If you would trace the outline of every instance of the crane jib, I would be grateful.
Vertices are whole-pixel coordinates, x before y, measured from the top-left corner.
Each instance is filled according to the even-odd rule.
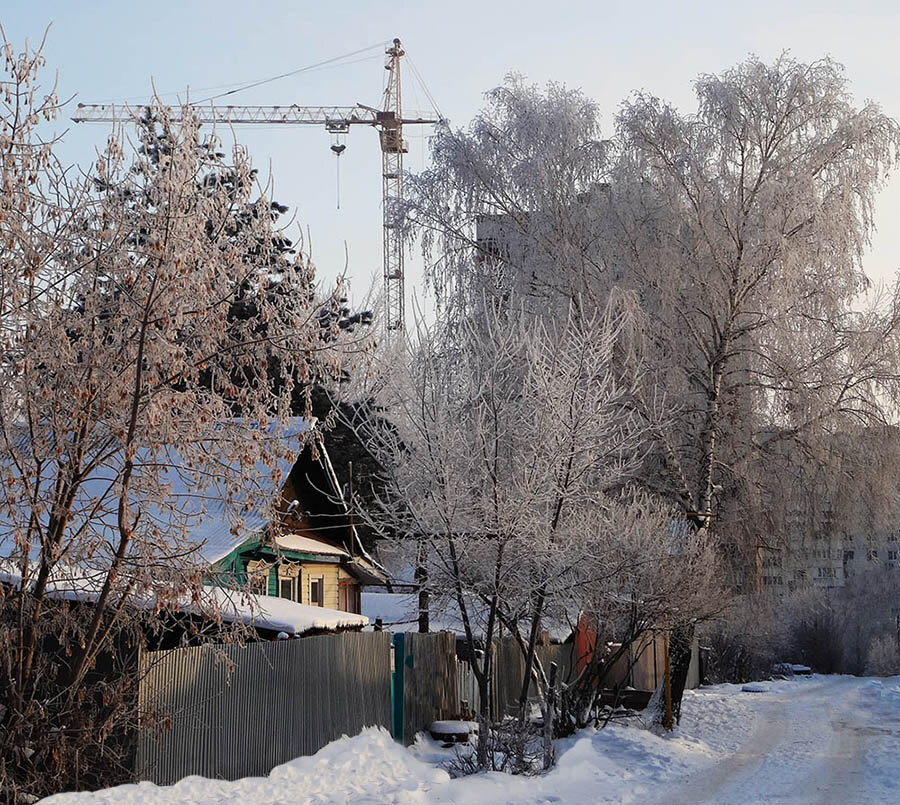
[[[396,333],[402,335],[405,327],[404,254],[403,238],[398,225],[397,211],[402,209],[403,189],[403,155],[408,149],[402,130],[405,125],[429,125],[442,122],[438,119],[404,118],[401,111],[400,62],[405,53],[398,38],[386,51],[385,69],[389,71],[381,110],[360,104],[352,106],[257,106],[253,105],[217,106],[206,104],[189,105],[192,114],[199,123],[221,123],[227,125],[258,124],[296,124],[324,126],[330,133],[337,135],[346,133],[352,125],[367,125],[378,129],[382,156],[382,198],[385,300],[384,327],[389,339]],[[126,123],[146,116],[151,107],[145,105],[133,106],[113,104],[79,104],[73,122]],[[183,107],[162,107],[168,110],[169,119],[174,122],[182,121]]]
[[[195,118],[201,122],[242,124],[263,123],[276,123],[332,126],[367,125],[381,125],[392,127],[397,125],[436,124],[437,119],[415,118],[397,118],[394,114],[358,107],[268,106],[245,106],[204,106],[190,107]],[[126,122],[144,115],[149,106],[126,106],[111,104],[79,104],[72,118],[74,122]],[[170,119],[176,122],[182,119],[182,109],[177,107],[166,107],[170,110]]]

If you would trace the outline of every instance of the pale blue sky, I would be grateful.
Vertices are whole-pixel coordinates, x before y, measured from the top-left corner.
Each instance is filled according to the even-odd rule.
[[[771,2],[643,2],[500,0],[441,2],[346,2],[206,0],[138,2],[89,0],[1,0],[0,20],[12,42],[38,38],[49,21],[53,23],[46,52],[50,68],[59,70],[61,93],[87,103],[146,96],[152,77],[160,93],[183,91],[189,84],[194,98],[206,96],[198,88],[251,81],[308,65],[399,36],[444,113],[455,126],[465,125],[482,103],[482,93],[500,82],[507,71],[519,71],[538,83],[552,78],[580,88],[601,104],[607,131],[618,103],[632,90],[645,89],[691,109],[691,82],[698,73],[719,71],[753,53],[771,59],[787,48],[804,61],[828,54],[845,64],[856,98],[875,98],[891,116],[900,117],[899,3],[893,2]],[[298,223],[310,231],[319,276],[327,283],[342,269],[346,242],[355,297],[361,295],[381,269],[380,157],[375,133],[361,127],[350,135],[342,162],[342,210],[335,210],[335,162],[325,130],[302,127],[241,127],[238,133],[263,173],[271,166],[275,181],[274,197],[296,210]],[[380,51],[369,51],[365,61],[290,78],[233,96],[232,103],[379,105],[384,73]],[[900,264],[900,180],[895,179],[879,201],[878,230],[867,266],[874,277],[888,277]],[[107,135],[102,125],[69,125],[63,157],[85,163]],[[409,170],[426,166],[425,132],[410,131]],[[405,107],[430,106],[407,74]],[[408,290],[421,278],[420,260],[411,260]]]

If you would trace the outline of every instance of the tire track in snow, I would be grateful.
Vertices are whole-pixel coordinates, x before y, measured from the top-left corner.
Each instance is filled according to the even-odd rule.
[[[718,805],[775,802],[812,803],[839,803],[860,802],[858,785],[862,776],[861,760],[865,742],[865,727],[852,722],[859,691],[853,680],[836,678],[812,685],[803,683],[797,694],[773,696],[771,700],[761,701],[750,737],[737,752],[713,766],[666,785],[667,796],[659,799],[659,803],[694,803],[709,802]],[[816,699],[832,703],[837,711],[822,707]]]

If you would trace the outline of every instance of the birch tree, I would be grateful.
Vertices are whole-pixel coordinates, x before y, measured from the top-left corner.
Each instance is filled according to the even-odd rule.
[[[855,108],[840,66],[828,59],[806,65],[784,56],[769,65],[754,58],[718,76],[702,76],[696,83],[698,111],[686,116],[655,97],[639,94],[625,104],[617,120],[621,151],[609,198],[609,219],[615,222],[617,251],[607,257],[640,287],[646,310],[653,317],[657,378],[678,398],[681,413],[671,430],[659,433],[661,472],[656,478],[699,528],[710,528],[727,509],[726,490],[744,503],[734,513],[741,521],[778,523],[782,458],[847,423],[888,421],[897,390],[899,298],[891,288],[861,298],[868,285],[861,263],[872,230],[875,196],[897,159],[898,128],[873,102]],[[767,535],[750,533],[745,556]],[[720,536],[726,541],[730,523],[719,522]],[[755,498],[764,518],[747,509]],[[687,671],[677,664],[676,681]]]
[[[266,478],[276,482],[278,461],[296,454],[297,446],[277,438],[287,423],[298,378],[335,377],[340,367],[338,325],[324,333],[311,265],[301,258],[285,259],[266,197],[255,197],[254,173],[240,146],[225,157],[213,133],[204,136],[186,108],[180,126],[170,123],[168,109],[155,103],[137,126],[135,150],[115,134],[84,179],[61,167],[38,125],[57,114],[57,96],[40,88],[41,50],[18,52],[4,42],[5,73],[0,88],[0,309],[2,316],[0,393],[0,565],[4,582],[0,608],[0,773],[7,798],[108,783],[131,773],[124,734],[135,726],[134,673],[109,671],[166,616],[189,604],[215,618],[219,613],[203,592],[204,564],[195,530],[203,521],[207,504],[230,511],[230,528],[237,530],[249,505],[266,510],[253,492]],[[239,320],[228,313],[238,299],[253,308]],[[190,501],[173,496],[173,486],[189,489]]]
[[[617,115],[615,137],[600,140],[595,107],[578,93],[551,86],[543,93],[515,80],[488,95],[488,107],[465,132],[445,132],[435,143],[435,166],[415,182],[410,220],[427,230],[425,240],[433,281],[444,305],[470,317],[478,308],[478,294],[491,293],[496,306],[512,289],[529,295],[533,312],[567,311],[576,296],[584,310],[597,309],[614,286],[634,290],[649,321],[643,380],[633,404],[655,436],[639,477],[646,488],[673,502],[697,530],[712,530],[746,590],[757,545],[772,539],[791,506],[781,487],[798,478],[797,452],[821,456],[820,440],[848,423],[890,421],[897,389],[898,301],[896,286],[873,288],[863,272],[862,258],[873,228],[875,196],[896,163],[898,128],[874,103],[854,105],[841,66],[827,59],[805,65],[785,56],[768,65],[753,58],[720,75],[702,76],[696,83],[698,110],[687,115],[648,93],[633,95]],[[687,621],[677,643],[687,645],[694,626]],[[676,662],[676,690],[688,669]],[[677,412],[670,418],[659,417],[660,408]],[[472,237],[479,221],[483,237]]]

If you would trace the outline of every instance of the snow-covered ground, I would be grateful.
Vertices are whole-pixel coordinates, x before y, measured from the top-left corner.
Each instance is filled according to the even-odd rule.
[[[766,692],[742,692],[740,685],[722,685],[686,693],[681,727],[671,736],[659,736],[635,727],[616,725],[560,742],[559,764],[547,775],[532,778],[492,774],[453,779],[441,767],[454,753],[425,738],[408,750],[396,745],[385,731],[372,728],[358,736],[335,741],[314,756],[297,759],[274,769],[267,778],[249,778],[230,782],[191,777],[167,788],[144,783],[87,794],[65,794],[44,801],[56,805],[87,805],[91,803],[133,803],[141,805],[168,803],[447,803],[649,803],[900,803],[900,677],[881,679],[815,676],[768,683]]]

